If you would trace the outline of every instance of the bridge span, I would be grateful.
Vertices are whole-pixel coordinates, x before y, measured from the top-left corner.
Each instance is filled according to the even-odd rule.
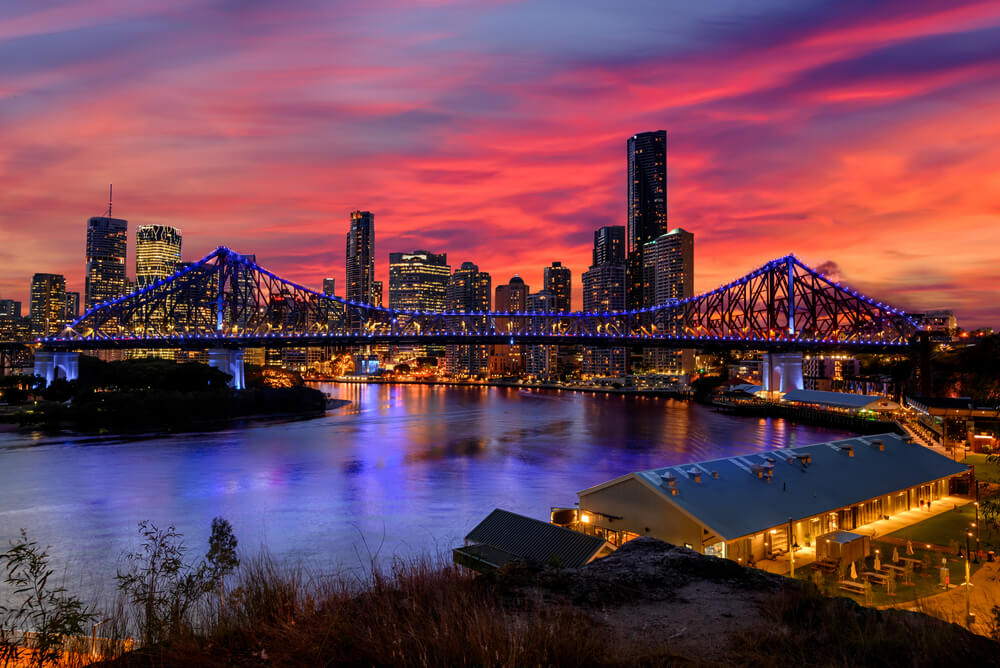
[[[906,313],[827,278],[790,254],[772,261],[710,292],[652,307],[621,312],[428,312],[386,308],[326,295],[280,277],[226,247],[220,247],[195,264],[138,291],[92,308],[57,335],[36,340],[42,351],[50,354],[122,348],[169,348],[239,350],[247,347],[346,346],[381,344],[535,344],[761,350],[774,353],[808,350],[895,350],[908,348],[921,329]]]

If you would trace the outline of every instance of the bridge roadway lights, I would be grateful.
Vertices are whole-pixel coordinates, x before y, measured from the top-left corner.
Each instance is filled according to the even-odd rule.
[[[218,348],[213,348],[208,351],[209,362],[209,366],[216,368],[231,376],[229,386],[234,389],[240,390],[245,389],[244,370],[244,349]]]
[[[44,378],[46,388],[56,379],[61,378],[70,381],[79,378],[79,359],[80,353],[65,351],[53,351],[37,350],[34,355],[34,374]]]
[[[804,389],[802,368],[803,360],[803,353],[765,353],[763,357],[762,370],[762,383],[764,391],[770,392],[775,391],[784,393],[794,389]]]

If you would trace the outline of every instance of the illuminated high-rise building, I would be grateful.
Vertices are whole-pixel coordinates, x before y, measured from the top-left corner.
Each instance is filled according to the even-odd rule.
[[[439,311],[445,310],[450,271],[446,253],[436,254],[423,250],[417,250],[411,253],[389,253],[389,308],[406,310]]]
[[[594,232],[594,243],[592,265],[626,265],[626,226],[604,226]]]
[[[644,301],[650,305],[662,305],[674,300],[681,300],[694,295],[694,235],[680,228],[676,228],[647,243],[644,248]],[[673,374],[689,373],[694,368],[694,356],[692,350],[649,349],[645,355],[647,370],[657,372]],[[655,324],[662,334],[683,335],[683,316],[680,311],[671,316],[663,315]]]
[[[494,311],[498,313],[507,312],[522,312],[526,311],[529,286],[516,274],[507,284],[498,285],[495,289],[494,300]],[[524,372],[524,355],[521,345],[494,345],[489,360],[489,375],[494,376],[516,376]],[[496,316],[494,320],[493,326],[497,332],[505,332],[510,324],[510,319],[502,316]]]
[[[80,316],[80,293],[67,291],[66,294],[66,304],[65,315],[67,322],[71,322]]]
[[[322,283],[323,289],[323,294],[332,296],[335,295],[336,287],[336,282],[335,278],[324,278]]]
[[[353,211],[350,215],[350,228],[347,234],[346,255],[346,299],[353,302],[367,304],[374,303],[373,294],[374,272],[374,215],[367,211]]]
[[[626,310],[626,268],[624,264],[599,264],[592,267],[582,275],[583,294],[583,311],[588,312],[618,312]],[[625,375],[627,370],[627,356],[625,347],[603,346],[584,346],[582,352],[582,371],[585,376],[616,377]]]
[[[21,318],[21,302],[13,299],[0,299],[0,317],[12,317]]]
[[[64,325],[66,321],[66,283],[63,275],[55,274],[35,273],[32,279],[31,286],[31,311],[30,316],[32,328],[32,333],[36,336],[46,336],[57,333]]]
[[[173,274],[181,260],[182,237],[179,229],[164,225],[141,225],[136,228],[136,286],[141,289]]]
[[[569,268],[563,266],[561,262],[552,262],[551,266],[543,268],[543,279],[544,289],[550,292],[552,296],[551,302],[547,306],[553,311],[567,313],[571,311],[571,272]]]
[[[643,255],[647,244],[667,232],[666,130],[636,134],[627,140],[628,203],[627,222],[627,241],[629,281],[627,301],[629,308],[640,308],[651,305],[646,299],[647,291],[644,281],[645,276]]]
[[[478,266],[471,262],[464,262],[451,276],[448,283],[446,301],[446,310],[464,313],[489,311],[491,303],[491,277],[489,273],[479,271]],[[489,345],[447,345],[446,350],[446,370],[453,375],[485,375],[488,369],[489,353]],[[484,328],[488,325],[487,316],[471,320],[474,327]]]
[[[384,287],[382,281],[372,281],[371,295],[372,295],[370,304],[381,307],[383,304]]]
[[[97,304],[112,300],[124,294],[127,288],[126,269],[127,241],[127,220],[108,217],[93,217],[88,220],[86,250],[85,305],[88,310]]]

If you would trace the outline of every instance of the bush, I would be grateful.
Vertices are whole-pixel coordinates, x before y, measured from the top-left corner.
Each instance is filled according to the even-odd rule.
[[[205,560],[197,564],[184,563],[185,549],[181,534],[171,525],[164,530],[147,521],[139,523],[139,532],[143,540],[140,551],[126,555],[129,570],[117,573],[118,587],[126,595],[132,604],[139,606],[139,629],[145,645],[152,645],[191,631],[191,609],[202,600],[206,594],[220,590],[225,577],[240,565],[236,553],[237,542],[229,522],[221,518],[215,518],[212,523],[212,531]]]
[[[0,659],[6,664],[20,665],[21,652],[28,646],[33,650],[27,659],[32,665],[39,666],[60,662],[64,635],[85,635],[88,626],[97,619],[95,612],[83,604],[77,597],[68,595],[65,588],[51,586],[50,579],[54,571],[49,568],[48,553],[28,538],[23,528],[19,537],[11,542],[8,550],[0,554],[0,568],[6,573],[5,582],[16,600],[23,601],[17,608],[0,605]]]

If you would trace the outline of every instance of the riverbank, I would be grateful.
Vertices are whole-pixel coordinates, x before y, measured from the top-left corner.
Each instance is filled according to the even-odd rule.
[[[80,396],[66,402],[50,401],[36,401],[4,415],[3,420],[25,429],[86,434],[117,434],[174,433],[217,430],[242,422],[283,419],[304,419],[322,416],[331,405],[335,408],[351,403],[347,400],[329,399],[321,392],[307,387],[259,388],[238,391],[217,389],[189,392],[159,390],[116,392],[101,392]]]
[[[615,395],[659,397],[688,400],[693,398],[693,393],[689,390],[622,388],[614,387],[600,387],[551,383],[536,383],[516,381],[470,381],[450,379],[435,379],[431,380],[415,379],[381,379],[361,377],[344,377],[306,376],[303,381],[310,383],[381,385],[416,385],[458,387],[490,387],[520,389],[532,389]]]

